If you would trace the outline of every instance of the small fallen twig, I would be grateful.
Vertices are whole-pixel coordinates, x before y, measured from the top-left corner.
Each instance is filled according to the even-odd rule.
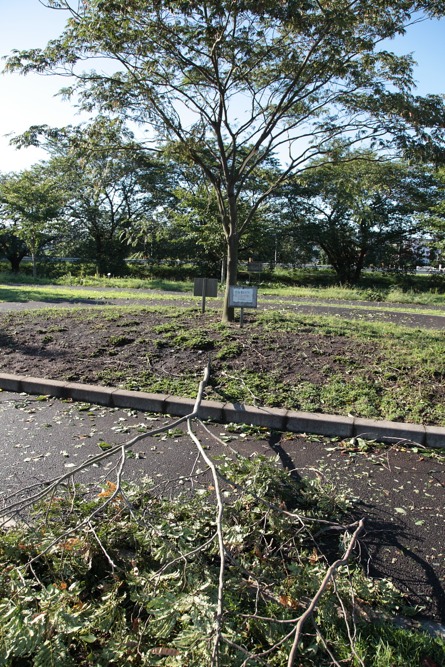
[[[335,561],[329,568],[316,594],[312,599],[307,609],[298,619],[295,629],[295,635],[293,645],[288,660],[287,667],[293,667],[295,661],[301,634],[302,628],[307,619],[312,615],[316,608],[320,599],[334,575],[337,569],[348,562],[352,552],[355,547],[359,536],[364,528],[364,518],[358,522],[358,526],[353,534],[347,549],[343,557]]]

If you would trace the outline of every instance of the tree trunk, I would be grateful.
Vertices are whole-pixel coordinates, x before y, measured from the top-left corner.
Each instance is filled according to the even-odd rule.
[[[361,276],[362,271],[364,266],[365,258],[367,254],[367,248],[361,248],[359,256],[357,260],[357,261],[354,274],[354,284],[355,286],[358,282]]]
[[[227,270],[226,257],[225,254],[221,261],[221,269],[220,280],[221,284],[224,284],[226,280]]]
[[[9,261],[11,266],[11,272],[14,273],[19,273],[21,260],[22,260],[24,255],[10,255],[6,257]]]
[[[230,322],[234,321],[234,308],[229,306],[229,300],[230,286],[236,285],[237,280],[238,258],[238,235],[235,233],[231,233],[227,239],[227,253],[226,276],[226,282],[222,316],[222,322]]]
[[[336,264],[331,263],[337,275],[337,282],[341,285],[347,287],[352,287],[356,286],[361,276],[367,251],[367,249],[360,249],[358,255],[352,255],[348,258],[344,258],[344,260],[334,263]]]
[[[342,287],[353,287],[355,283],[354,277],[355,275],[355,266],[348,266],[346,267],[333,267],[336,273],[337,279],[337,284]]]
[[[33,251],[31,254],[32,262],[33,278],[35,279],[37,276],[37,268],[36,255]]]
[[[94,235],[95,249],[95,256],[96,276],[98,277],[106,273],[105,269],[105,265],[106,261],[104,255],[104,250],[103,246],[104,246],[102,237],[98,234]]]

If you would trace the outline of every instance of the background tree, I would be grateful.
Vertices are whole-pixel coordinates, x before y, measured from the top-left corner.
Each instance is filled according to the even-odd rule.
[[[42,146],[51,154],[53,167],[57,172],[66,197],[65,218],[71,228],[71,235],[75,241],[75,253],[86,259],[94,260],[98,274],[121,273],[125,270],[125,260],[130,250],[129,241],[134,231],[152,217],[160,204],[168,199],[168,189],[165,164],[160,160],[150,156],[135,143],[133,135],[118,122],[112,122],[100,116],[92,124],[75,127],[51,128],[44,126],[34,126],[15,140],[17,146],[36,145]]]
[[[428,211],[430,201],[435,198],[435,182],[432,176],[422,168],[411,167],[404,163],[380,161],[370,152],[345,151],[340,148],[332,152],[332,163],[328,164],[323,160],[314,163],[314,168],[290,185],[287,191],[288,197],[289,214],[294,225],[294,231],[302,244],[317,247],[323,251],[335,271],[340,284],[353,285],[358,282],[368,254],[372,251],[374,263],[394,244],[398,249],[406,238],[420,231],[424,223],[420,213]],[[335,156],[339,149],[340,155],[338,162]]]
[[[442,268],[445,263],[445,166],[440,166],[435,173],[438,183],[438,195],[437,199],[433,204],[431,208],[431,215],[428,220],[428,223],[426,227],[427,231],[428,244],[431,249],[433,254],[436,258],[436,264],[441,264]]]
[[[9,217],[4,204],[1,200],[1,193],[0,196],[0,251],[10,263],[12,272],[18,273],[21,261],[27,255],[27,248],[25,243],[17,235],[16,222]],[[1,176],[0,177],[0,194],[3,181],[9,176]]]
[[[0,251],[10,263],[12,272],[18,273],[20,268],[20,263],[27,253],[27,247],[23,240],[17,235],[15,224],[8,221],[0,227]]]
[[[220,271],[223,282],[226,271],[226,246],[223,229],[220,222],[217,198],[214,190],[208,182],[202,178],[201,170],[192,165],[177,162],[174,168],[175,173],[173,180],[177,184],[174,191],[175,199],[163,212],[166,227],[174,240],[176,257],[192,258],[207,275],[217,275]],[[251,258],[272,260],[274,255],[270,253],[270,230],[272,226],[272,206],[269,200],[253,216],[249,226],[245,227],[239,237],[238,255],[245,261]],[[267,184],[277,178],[280,172],[278,161],[271,158],[252,172],[246,181],[238,202],[238,209],[241,217],[248,215],[254,200],[262,193]],[[249,149],[244,149],[246,155]]]
[[[196,2],[147,0],[89,0],[70,5],[69,0],[47,0],[51,7],[68,10],[70,17],[61,38],[51,41],[44,50],[31,50],[13,54],[7,62],[7,70],[50,72],[76,75],[76,86],[65,91],[68,96],[77,91],[82,108],[90,111],[96,108],[150,127],[159,142],[176,143],[177,156],[199,167],[214,191],[226,245],[227,263],[227,286],[223,320],[233,319],[233,310],[228,307],[228,287],[236,282],[239,238],[268,197],[293,172],[304,169],[313,157],[324,153],[328,142],[344,133],[351,144],[368,139],[381,147],[440,152],[443,144],[444,105],[440,97],[417,98],[412,95],[412,58],[396,56],[380,48],[381,41],[402,33],[408,23],[430,16],[442,16],[445,11],[445,0],[350,0],[306,2],[266,0],[256,1],[203,0]],[[287,152],[286,165],[276,180],[267,183],[248,209],[241,217],[239,203],[247,179],[257,167],[284,146]],[[87,58],[109,58],[116,68],[114,73],[79,70]]]
[[[8,233],[21,240],[26,246],[32,259],[33,271],[33,277],[37,276],[37,256],[40,250],[53,231],[55,221],[60,217],[65,203],[64,193],[50,163],[38,163],[31,168],[5,177],[0,184],[0,197],[3,213],[13,224]],[[16,244],[15,256],[17,259],[24,248]],[[9,240],[13,240],[10,235]]]

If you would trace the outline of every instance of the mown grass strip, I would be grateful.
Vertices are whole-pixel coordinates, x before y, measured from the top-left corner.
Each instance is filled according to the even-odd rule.
[[[126,291],[106,289],[98,290],[86,288],[62,288],[51,286],[25,287],[23,286],[6,286],[4,285],[0,287],[0,302],[15,302],[24,303],[32,301],[41,302],[56,302],[65,301],[77,303],[82,302],[87,303],[92,300],[96,300],[100,303],[106,300],[112,299],[143,300],[173,300],[184,299],[184,293],[173,294],[168,292],[155,292],[131,290]]]
[[[305,300],[301,303],[296,296],[296,302],[292,302],[275,299],[269,299],[266,305],[275,304],[281,308],[289,308],[297,306],[310,307],[322,307],[335,309],[338,308],[354,311],[392,313],[401,313],[409,315],[418,315],[445,316],[445,307],[443,311],[436,307],[435,309],[421,308],[416,307],[415,309],[401,306],[392,306],[382,303],[378,305],[371,305],[371,303],[364,304],[352,304],[348,302],[343,303],[338,301],[334,302],[326,300]],[[411,305],[407,303],[406,306]]]
[[[92,300],[98,301],[100,306],[105,301],[110,299],[141,300],[153,301],[160,300],[176,301],[185,298],[192,298],[191,293],[181,292],[175,293],[132,289],[128,290],[110,289],[94,289],[74,287],[70,288],[64,288],[52,286],[20,286],[0,285],[0,302],[26,303],[31,301],[38,302],[58,302],[65,301],[75,303],[88,303]],[[328,296],[322,297],[320,292],[319,298],[315,300],[305,300],[302,305],[309,307],[317,307],[321,305],[327,308],[347,308],[352,311],[404,313],[413,314],[413,310],[400,306],[388,306],[381,303],[377,305],[366,304],[332,303]],[[275,304],[279,307],[286,307],[286,302],[274,297],[279,296],[274,293],[272,299],[262,303],[259,308]],[[442,311],[423,308],[416,308],[415,313],[421,315],[428,315],[433,316],[442,315]],[[308,299],[308,293],[301,293],[303,290],[296,290],[291,293],[289,289],[283,296]],[[412,302],[405,301],[407,305]],[[308,291],[313,294],[313,289]],[[445,317],[445,308],[443,313]]]
[[[259,293],[267,296],[286,297],[348,301],[375,301],[380,303],[415,304],[429,306],[445,306],[445,276],[434,276],[439,282],[439,286],[435,286],[429,289],[426,280],[420,280],[418,275],[413,278],[416,282],[415,286],[403,289],[391,283],[387,287],[361,286],[353,288],[338,286],[285,286],[280,283],[259,283]],[[25,274],[13,275],[5,273],[0,273],[0,284],[17,286],[24,285],[30,287],[43,286],[88,287],[120,289],[126,291],[131,290],[155,290],[183,293],[191,292],[193,288],[192,281],[169,280],[158,278],[114,278],[92,276],[78,277],[67,275],[56,279],[40,278],[35,279]]]
[[[270,285],[258,288],[266,296],[298,297],[302,298],[334,300],[345,301],[375,301],[381,303],[391,303],[445,306],[445,294],[437,290],[433,290],[422,292],[417,292],[413,289],[404,291],[398,288],[384,289],[368,289],[340,287],[277,287]]]

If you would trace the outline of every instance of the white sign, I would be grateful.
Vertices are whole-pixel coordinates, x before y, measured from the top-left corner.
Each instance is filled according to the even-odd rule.
[[[248,308],[257,308],[257,287],[243,287],[231,286],[229,296],[229,307]]]

